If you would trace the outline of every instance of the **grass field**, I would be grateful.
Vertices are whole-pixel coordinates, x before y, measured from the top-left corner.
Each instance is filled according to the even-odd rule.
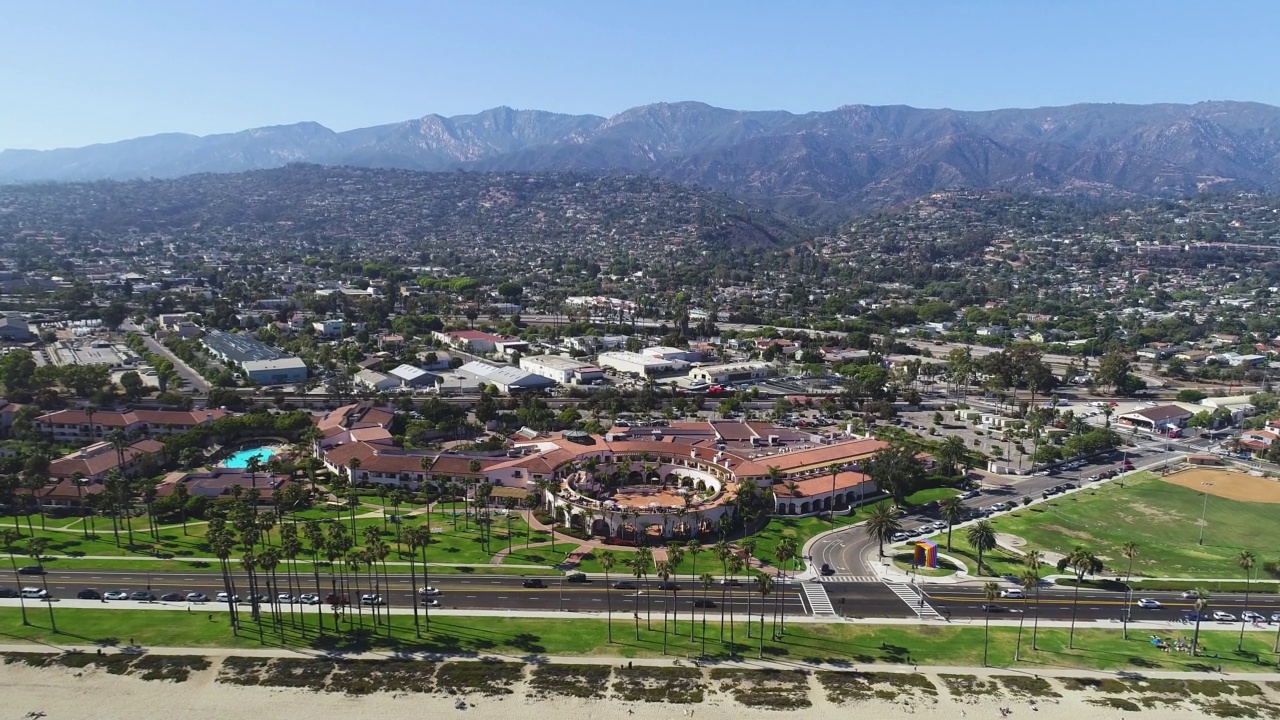
[[[1244,578],[1244,572],[1234,560],[1242,550],[1253,550],[1259,558],[1254,573],[1260,572],[1262,562],[1277,556],[1270,543],[1278,524],[1276,504],[1251,503],[1214,496],[1162,481],[1158,476],[1146,473],[1123,480],[1096,486],[991,520],[998,532],[1021,536],[1033,548],[1064,553],[1081,544],[1103,559],[1108,569],[1125,574],[1128,561],[1120,555],[1120,547],[1129,540],[1138,544],[1140,554],[1133,563],[1134,574],[1158,577]],[[1203,545],[1199,543],[1201,513],[1205,518]]]
[[[327,639],[315,637],[315,616],[308,617],[306,639],[285,619],[281,632],[264,625],[265,645],[355,650],[384,649],[464,653],[649,657],[662,655],[663,638],[661,613],[654,613],[652,630],[647,630],[642,614],[638,634],[632,620],[613,621],[613,644],[608,643],[606,622],[599,619],[550,620],[501,617],[433,616],[430,629],[421,640],[415,639],[411,616],[395,615],[391,639],[372,633],[367,613],[364,632],[345,630],[340,638],[333,637],[333,617],[326,611]],[[984,635],[982,626],[884,626],[853,624],[793,624],[781,640],[773,641],[767,628],[763,651],[767,659],[866,665],[878,663],[967,666],[981,665]],[[43,607],[30,614],[34,625],[23,627],[17,609],[0,609],[0,637],[7,641],[49,642],[90,648],[96,645],[122,645],[131,640],[142,646],[247,648],[259,647],[257,628],[247,621],[238,637],[232,636],[225,613],[215,614],[153,611],[57,610],[60,635],[51,634]],[[1236,653],[1234,632],[1202,631],[1202,646],[1220,655],[1215,659],[1163,654],[1137,633],[1126,642],[1118,630],[1078,629],[1075,649],[1067,650],[1067,630],[1040,628],[1037,651],[1030,650],[1030,625],[1023,634],[1020,668],[1073,667],[1099,670],[1208,670],[1220,664],[1225,672],[1268,672],[1276,668],[1268,633],[1246,633],[1244,653]],[[679,619],[679,634],[667,635],[668,655],[688,656],[701,653],[701,613],[692,629],[686,613]],[[1017,627],[990,628],[990,664],[1011,667]],[[721,659],[728,658],[729,627],[721,644],[718,612],[707,612],[706,654]],[[741,615],[731,628],[739,656],[756,657],[758,638],[749,638]]]

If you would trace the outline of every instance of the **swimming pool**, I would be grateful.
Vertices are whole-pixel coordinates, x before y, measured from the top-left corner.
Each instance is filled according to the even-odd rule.
[[[237,451],[228,457],[221,463],[223,467],[234,468],[247,468],[250,458],[257,457],[260,463],[264,466],[269,459],[277,453],[277,449],[273,447],[265,447],[260,447],[248,448]]]

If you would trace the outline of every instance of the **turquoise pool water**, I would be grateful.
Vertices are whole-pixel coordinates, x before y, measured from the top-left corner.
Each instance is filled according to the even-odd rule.
[[[249,448],[237,451],[223,461],[222,466],[230,468],[247,468],[250,458],[255,457],[265,466],[266,462],[278,451],[272,447],[257,447],[255,448]]]

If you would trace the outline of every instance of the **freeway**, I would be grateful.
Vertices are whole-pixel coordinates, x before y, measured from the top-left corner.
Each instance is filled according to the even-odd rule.
[[[672,592],[658,590],[656,581],[636,583],[638,589],[609,589],[603,580],[575,583],[543,577],[546,588],[523,588],[524,578],[516,576],[450,575],[431,576],[430,584],[440,591],[440,607],[447,609],[506,609],[602,612],[612,603],[614,611],[660,609],[672,601]],[[221,574],[211,573],[148,573],[137,571],[50,571],[46,577],[51,596],[57,599],[74,599],[80,590],[93,589],[103,592],[119,589],[133,591],[150,590],[153,594],[201,592],[211,597],[224,590]],[[409,607],[415,591],[408,574],[389,574],[388,582],[372,581],[363,573],[359,580],[359,593],[382,594],[395,607]],[[720,608],[722,588],[717,584],[705,591],[685,578],[672,579],[677,583],[674,606],[680,612],[691,610],[695,598],[707,598]],[[745,585],[725,590],[725,606],[744,612],[749,604],[759,607],[760,596]],[[798,586],[784,588],[781,597],[789,613],[803,614],[809,611]],[[270,589],[259,589],[264,593],[289,592],[288,579],[282,565]],[[292,594],[316,592],[314,576],[304,572]],[[248,579],[243,573],[235,573],[234,579],[237,595],[248,596]],[[320,574],[320,594],[331,593],[331,579],[326,571]],[[23,585],[40,585],[36,578],[24,579]]]
[[[1130,600],[1131,619],[1163,622],[1180,620],[1184,614],[1193,611],[1193,601],[1182,598],[1179,592],[1157,591],[1135,591]],[[953,618],[985,616],[981,606],[987,602],[983,588],[973,586],[926,586],[927,601],[942,614]],[[1078,617],[1084,620],[1120,619],[1126,606],[1125,593],[1086,589],[1081,589],[1079,596]],[[1248,609],[1260,613],[1269,619],[1273,613],[1280,614],[1280,596],[1252,594],[1246,607],[1243,594],[1223,594],[1212,595],[1207,612],[1222,611],[1230,613],[1238,619],[1242,610]],[[1038,607],[1041,619],[1049,620],[1069,620],[1072,614],[1073,590],[1060,588],[1041,588]],[[1034,613],[1037,606],[1034,591],[1028,599],[999,598],[992,602],[1001,609],[995,616]],[[1139,598],[1153,599],[1161,603],[1159,608],[1139,608],[1136,603]],[[1014,588],[1013,583],[1001,583],[1002,588]]]

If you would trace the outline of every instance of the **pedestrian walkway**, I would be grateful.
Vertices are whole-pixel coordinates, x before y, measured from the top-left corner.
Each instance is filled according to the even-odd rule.
[[[817,582],[824,583],[870,583],[879,582],[880,578],[869,575],[830,575],[828,576],[819,576],[815,578]]]
[[[919,618],[926,620],[944,620],[946,619],[924,600],[919,591],[910,585],[886,580],[885,584],[895,595],[901,599],[916,613]]]
[[[824,587],[820,583],[808,581],[800,583],[801,588],[807,602],[815,616],[824,615],[835,616],[835,610]]]

